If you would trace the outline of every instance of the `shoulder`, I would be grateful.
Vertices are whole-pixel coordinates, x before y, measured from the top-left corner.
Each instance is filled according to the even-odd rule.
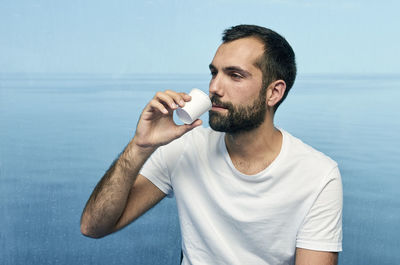
[[[315,171],[319,171],[321,173],[329,174],[332,170],[338,167],[337,162],[327,155],[307,144],[298,138],[292,135],[286,131],[281,129],[281,131],[284,136],[286,142],[287,154],[288,158],[292,161],[302,165],[303,167],[307,167],[311,170]]]

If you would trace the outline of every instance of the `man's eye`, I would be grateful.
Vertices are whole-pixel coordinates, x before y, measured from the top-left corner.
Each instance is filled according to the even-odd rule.
[[[210,73],[212,77],[214,77],[218,74],[217,73],[216,71],[211,71],[211,73]]]
[[[244,78],[239,74],[235,73],[231,73],[231,77],[237,79],[239,79]]]

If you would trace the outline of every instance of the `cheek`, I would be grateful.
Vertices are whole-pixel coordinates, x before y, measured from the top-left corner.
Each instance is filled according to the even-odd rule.
[[[231,96],[237,100],[239,104],[246,105],[251,103],[260,96],[260,92],[262,88],[262,84],[257,82],[237,82],[239,83],[235,85],[232,90],[232,94]]]

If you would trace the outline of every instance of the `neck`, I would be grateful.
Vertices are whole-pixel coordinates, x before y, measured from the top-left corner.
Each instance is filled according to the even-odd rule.
[[[264,122],[257,128],[248,132],[230,133],[225,135],[225,141],[227,149],[232,160],[234,160],[251,163],[256,162],[264,162],[268,164],[274,160],[280,151],[282,143],[282,135],[280,131],[274,127],[273,120],[267,116]]]

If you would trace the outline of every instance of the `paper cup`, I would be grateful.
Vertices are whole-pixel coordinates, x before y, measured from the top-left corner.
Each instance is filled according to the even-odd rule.
[[[190,124],[192,123],[197,119],[204,113],[212,108],[212,104],[210,99],[208,95],[202,91],[196,88],[195,88],[188,94],[191,96],[191,100],[188,102],[186,102],[184,107],[182,108],[177,108],[176,112],[179,118],[182,122],[186,124]]]

